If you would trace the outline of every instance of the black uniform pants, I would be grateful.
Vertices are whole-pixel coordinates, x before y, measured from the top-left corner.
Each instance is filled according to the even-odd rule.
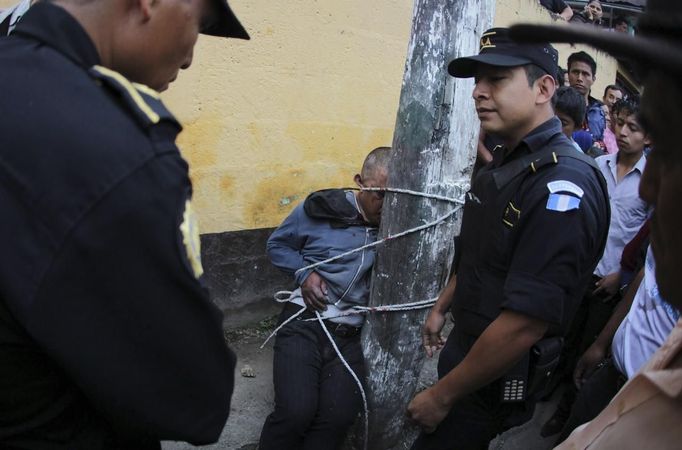
[[[259,450],[306,450],[335,449],[341,446],[348,430],[362,408],[362,400],[358,386],[337,355],[319,322],[294,320],[278,332],[274,347],[273,379],[275,392],[275,411],[267,417],[261,433]],[[359,334],[352,337],[333,337],[340,351],[360,380],[364,382],[364,363]],[[286,307],[281,318],[289,317],[291,312]]]
[[[557,445],[562,442],[579,426],[595,418],[610,402],[627,380],[627,378],[616,369],[611,358],[607,358],[603,363],[583,384],[577,395],[569,416],[556,443]]]
[[[499,434],[512,427],[520,425],[528,421],[532,417],[534,409],[534,403],[504,403],[500,402],[501,392],[501,381],[497,380],[492,383],[465,397],[454,404],[450,412],[432,434],[421,433],[413,445],[411,450],[453,450],[488,449],[489,442]],[[461,334],[453,330],[449,336],[444,347],[441,351],[438,363],[438,377],[442,378],[464,359],[475,338]]]
[[[596,296],[592,294],[593,286],[598,277],[593,277],[592,282],[582,300],[579,308],[570,326],[559,367],[555,375],[567,384],[557,407],[558,414],[562,417],[567,417],[576,398],[577,392],[573,379],[573,373],[579,359],[583,354],[596,340],[611,316],[616,305],[621,298],[619,294],[611,298],[607,299],[602,296]]]

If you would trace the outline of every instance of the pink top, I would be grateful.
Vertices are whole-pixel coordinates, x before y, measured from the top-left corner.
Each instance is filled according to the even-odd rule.
[[[607,154],[613,154],[618,152],[618,149],[615,135],[610,128],[606,127],[603,137],[603,141],[605,145]]]

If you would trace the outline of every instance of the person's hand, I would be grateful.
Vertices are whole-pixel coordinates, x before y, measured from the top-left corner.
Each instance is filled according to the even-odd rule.
[[[596,342],[590,346],[580,358],[577,363],[573,375],[573,380],[576,387],[580,388],[582,385],[596,369],[606,356],[606,349]]]
[[[447,415],[450,409],[435,392],[435,388],[431,387],[417,394],[409,404],[407,410],[408,417],[418,424],[426,433],[432,433],[438,425]]]
[[[586,5],[584,8],[583,12],[585,16],[588,20],[593,21],[595,20],[594,15],[591,9]]]
[[[619,289],[620,283],[620,271],[618,271],[607,275],[595,283],[596,288],[593,292],[593,294],[597,294],[602,291],[603,291],[609,295],[609,297],[615,295]]]
[[[441,333],[443,327],[446,319],[444,314],[432,308],[427,318],[422,329],[422,342],[428,357],[432,357],[435,351],[439,350],[443,347],[445,340]]]
[[[323,311],[327,309],[326,305],[327,303],[327,287],[323,278],[314,271],[310,273],[301,286],[302,297],[307,307],[314,310]]]

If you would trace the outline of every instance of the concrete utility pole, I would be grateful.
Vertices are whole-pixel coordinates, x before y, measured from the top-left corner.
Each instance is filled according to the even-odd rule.
[[[471,96],[473,81],[450,78],[447,72],[447,63],[457,56],[477,53],[480,34],[491,26],[495,2],[491,0],[416,0],[412,29],[393,143],[394,152],[390,163],[389,186],[455,197],[458,192],[454,183],[469,180],[475,153],[479,126]],[[370,412],[368,448],[380,450],[407,448],[415,431],[405,434],[407,405],[414,395],[424,355],[420,334],[426,311],[396,312],[371,315],[364,326],[362,340],[367,366],[368,399]],[[398,304],[436,297],[446,278],[451,258],[453,237],[461,222],[461,211],[444,223],[420,233],[409,235],[379,247],[372,282],[370,306]],[[456,206],[451,203],[399,194],[387,193],[384,203],[380,237],[390,235],[434,220]]]

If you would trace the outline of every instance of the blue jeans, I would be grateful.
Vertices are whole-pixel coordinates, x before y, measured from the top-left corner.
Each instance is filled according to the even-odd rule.
[[[321,326],[317,321],[294,320],[279,331],[274,346],[273,380],[275,391],[275,411],[267,417],[261,433],[259,450],[299,450],[336,449],[342,445],[347,432],[362,408],[361,394],[354,380],[338,357]],[[340,351],[360,380],[364,380],[364,362],[360,342],[360,335],[347,338],[333,336]],[[280,321],[291,315],[291,309],[285,308]]]
[[[454,404],[448,415],[431,434],[421,433],[413,445],[411,450],[459,450],[488,449],[489,442],[499,434],[512,427],[517,426],[531,419],[534,409],[534,403],[504,403],[500,402],[501,390],[501,381],[497,380],[464,397]],[[454,328],[440,354],[438,364],[438,375],[441,379],[463,360],[476,338],[457,333]]]

